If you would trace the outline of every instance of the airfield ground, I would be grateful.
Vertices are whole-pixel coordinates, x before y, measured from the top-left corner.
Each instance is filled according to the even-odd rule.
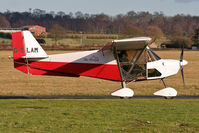
[[[12,60],[9,60],[7,56],[12,55],[12,51],[0,51],[0,94],[2,96],[32,96],[55,95],[77,95],[82,96],[80,95],[89,96],[105,96],[110,95],[111,92],[121,87],[120,83],[116,82],[98,79],[86,77],[75,78],[67,77],[38,76],[31,75],[27,75],[13,68],[13,64]],[[199,51],[185,51],[184,55],[184,59],[185,59],[190,63],[184,67],[185,80],[186,84],[186,89],[183,88],[181,75],[180,72],[175,76],[166,79],[167,86],[173,87],[178,91],[178,95],[182,96],[183,95],[187,95],[192,96],[199,95]],[[132,83],[127,86],[133,89],[136,95],[152,95],[156,91],[164,88],[163,84],[159,80],[147,81]],[[169,51],[156,51],[162,58],[175,59],[179,59],[180,51],[174,50]],[[64,53],[70,51],[47,51],[48,54]]]
[[[111,132],[144,132],[148,133],[152,132],[169,133],[173,132],[174,133],[180,132],[183,133],[193,132],[194,133],[199,131],[199,113],[198,115],[199,110],[198,106],[199,100],[183,100],[173,99],[169,100],[161,99],[123,99],[125,100],[117,99],[107,99],[77,100],[67,100],[0,100],[0,132],[10,133],[17,132],[66,132],[75,133],[79,132],[84,133]]]
[[[0,99],[0,132],[10,133],[17,132],[70,132],[75,133],[79,132],[83,133],[104,132],[157,132],[169,133],[174,132],[199,132],[199,99],[171,99],[167,100],[163,99],[44,99]],[[64,77],[59,77],[37,76],[26,75],[21,72],[14,69],[12,61],[8,61],[8,56],[12,55],[12,51],[0,51],[0,96],[21,96],[64,95],[72,95],[105,96],[110,94],[114,90],[120,87],[120,83],[109,81],[85,77],[76,78]],[[199,56],[198,51],[185,51],[185,55],[184,57],[189,63],[184,69],[186,85],[186,89],[183,89],[181,76],[180,73],[177,75],[166,79],[167,85],[177,89],[179,95],[188,95],[192,96],[199,95],[199,61],[198,63]],[[151,95],[156,91],[163,88],[161,81],[147,81],[145,82],[138,82],[127,85],[135,91],[135,95]],[[169,58],[178,59],[181,51],[156,51],[163,58]],[[62,53],[65,51],[48,51],[48,54]]]

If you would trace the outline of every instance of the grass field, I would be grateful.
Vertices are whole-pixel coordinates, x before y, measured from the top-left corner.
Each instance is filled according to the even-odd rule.
[[[143,100],[135,99],[128,99],[124,100],[118,99],[113,100],[109,99],[99,100],[0,100],[0,132],[4,133],[23,132],[54,132],[87,133],[101,133],[138,132],[143,132],[149,133],[153,132],[166,133],[195,133],[199,131],[199,111],[198,104],[199,100],[179,100],[171,99],[173,100],[155,99],[152,100],[148,99]]]
[[[111,92],[121,87],[119,82],[115,82],[111,81],[86,77],[75,78],[67,77],[36,76],[27,75],[13,68],[13,64],[12,60],[9,60],[7,56],[12,55],[12,51],[0,51],[0,95],[7,96],[27,96],[56,95],[99,95],[110,95]],[[175,76],[169,78],[165,80],[168,86],[175,88],[178,92],[178,95],[199,95],[199,51],[185,51],[184,58],[190,63],[184,67],[185,80],[186,84],[186,89],[183,88],[181,76],[180,72]],[[147,81],[132,83],[126,86],[133,89],[136,95],[152,95],[156,91],[164,88],[163,84],[159,80]],[[158,54],[163,58],[179,59],[180,51],[175,51],[157,51]],[[69,51],[47,51],[48,54],[63,53]]]
[[[57,41],[57,43],[58,47],[61,43],[62,45],[75,46],[82,46],[86,45],[90,46],[88,45],[92,46],[90,45],[94,46],[92,45],[97,46],[102,46],[108,42],[112,41],[112,39],[83,39],[82,41],[82,45],[80,39],[75,39],[65,38],[67,39],[62,39]],[[53,42],[51,38],[47,38],[45,39],[46,43],[45,45],[50,45],[56,43],[54,42]]]
[[[108,42],[109,42],[117,38],[118,35],[112,34],[109,35],[105,34],[84,34],[83,33],[82,38],[81,40],[81,35],[79,34],[69,34],[69,36],[77,36],[80,38],[64,38],[57,41],[57,44],[61,44],[66,45],[73,46],[90,45],[98,45],[102,46]],[[54,44],[53,38],[44,38],[46,42],[47,45],[52,44]],[[102,39],[97,38],[98,37],[106,37]]]
[[[116,39],[118,35],[112,34],[108,35],[104,34],[83,34],[82,39],[82,40],[79,38],[63,38],[57,41],[58,46],[59,44],[71,46],[75,46],[88,45],[97,45],[102,46],[108,42],[113,41],[111,40],[115,40],[112,38],[115,38]],[[51,45],[55,43],[53,38],[44,38],[44,39],[46,43],[45,45]],[[11,44],[12,40],[10,39],[8,39],[0,38],[0,43]],[[74,35],[75,36],[81,37],[81,35],[79,34],[76,35],[77,34],[70,34],[72,35],[68,35],[70,36]],[[96,37],[105,37],[104,39],[100,39]],[[90,36],[90,37],[94,36],[92,37],[94,38],[86,38]]]
[[[199,131],[199,100],[186,100],[172,99],[168,100],[162,99],[100,99],[87,100],[85,99],[77,100],[58,99],[56,100],[35,100],[14,99],[6,100],[0,99],[0,132],[4,133],[23,132],[66,132],[75,133],[79,132],[84,133],[96,133],[101,132],[105,133],[120,132],[144,132],[149,133],[153,132],[168,133],[185,133],[192,132],[194,133]],[[0,95],[7,96],[26,96],[35,95],[39,96],[44,95],[108,95],[114,90],[120,87],[120,83],[98,79],[85,77],[76,78],[66,77],[35,76],[27,75],[13,68],[13,62],[8,60],[8,56],[12,55],[12,51],[0,51]],[[185,51],[185,59],[190,63],[184,68],[186,85],[186,89],[183,89],[181,75],[179,74],[165,80],[168,85],[177,89],[179,95],[199,95],[199,71],[198,67],[199,51]],[[161,81],[146,81],[144,82],[138,82],[127,85],[134,90],[136,95],[151,95],[156,91],[163,88]],[[181,51],[156,51],[163,58],[169,58],[178,59]],[[48,54],[52,54],[68,52],[69,51],[47,51]]]
[[[12,41],[13,40],[9,39],[0,38],[0,42],[3,43],[9,43],[9,45]]]

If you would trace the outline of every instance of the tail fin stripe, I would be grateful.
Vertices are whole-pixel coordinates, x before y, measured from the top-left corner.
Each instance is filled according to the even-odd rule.
[[[14,60],[18,59],[26,55],[24,45],[23,35],[22,32],[15,32],[17,33],[13,33],[12,36],[13,50],[13,56]]]

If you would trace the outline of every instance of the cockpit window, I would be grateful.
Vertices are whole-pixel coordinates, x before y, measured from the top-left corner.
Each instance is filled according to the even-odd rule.
[[[148,69],[148,77],[157,77],[161,76],[161,74],[158,70],[154,69]]]

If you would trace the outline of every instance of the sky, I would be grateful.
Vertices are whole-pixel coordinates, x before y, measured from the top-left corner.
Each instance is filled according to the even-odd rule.
[[[25,11],[29,11],[30,8],[35,9],[40,9],[48,11],[46,12],[54,11],[56,12],[61,11],[65,12],[67,14],[70,12],[74,13],[78,11],[80,11],[84,13],[95,14],[104,13],[113,16],[120,14],[125,14],[130,11],[134,11],[138,12],[143,11],[147,11],[151,13],[158,12],[162,12],[167,16],[173,16],[177,14],[182,14],[195,16],[199,16],[199,0],[0,0],[0,12],[4,12],[8,10],[13,11],[17,11],[21,12]]]

